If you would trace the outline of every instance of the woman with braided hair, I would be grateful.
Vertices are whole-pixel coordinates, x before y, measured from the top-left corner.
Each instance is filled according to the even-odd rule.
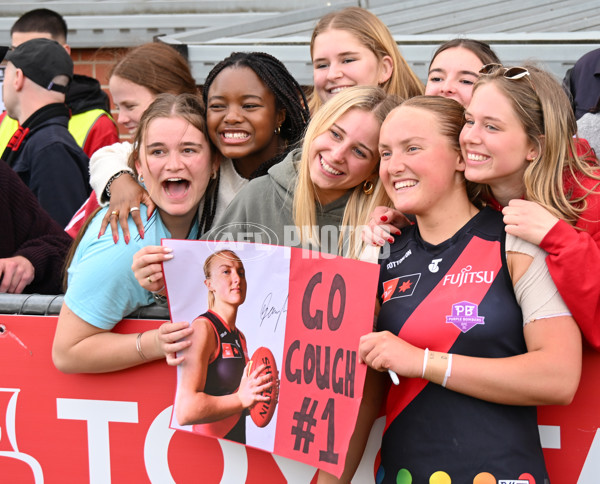
[[[301,139],[309,117],[308,104],[301,87],[281,62],[269,54],[256,52],[246,53],[233,53],[215,66],[208,74],[203,91],[203,97],[207,107],[207,124],[211,140],[223,156],[213,191],[208,191],[200,215],[202,233],[210,228],[213,220],[221,214],[240,189],[252,178],[265,174],[270,167],[283,159],[294,145]],[[112,231],[116,241],[118,237],[117,223],[122,226],[124,237],[129,238],[127,219],[130,213],[143,237],[143,229],[138,220],[137,208],[140,202],[146,203],[151,214],[154,207],[148,196],[140,196],[140,188],[131,183],[128,177],[115,177],[126,170],[126,158],[128,153],[115,153],[108,159],[103,159],[101,163],[90,162],[91,185],[110,199],[109,218]],[[105,219],[100,235],[104,233],[109,220]],[[101,170],[104,175],[101,180],[97,175]],[[122,178],[126,179],[126,183],[121,183]],[[115,213],[121,216],[110,216]]]
[[[251,179],[266,174],[269,168],[283,159],[292,147],[301,140],[309,117],[307,102],[302,89],[280,61],[268,54],[257,52],[248,53],[238,52],[232,54],[214,67],[206,78],[203,91],[203,99],[207,108],[207,122],[211,139],[224,157],[232,160],[235,170],[245,179]]]
[[[223,211],[239,190],[248,183],[249,179],[266,173],[268,168],[282,160],[288,152],[301,138],[309,117],[306,99],[301,88],[282,63],[272,56],[262,53],[234,53],[215,66],[208,76],[204,88],[203,96],[207,104],[207,127],[210,139],[221,153],[220,168],[213,183],[214,191],[208,192],[200,211],[200,234],[210,228],[214,217]],[[158,297],[164,295],[164,283],[161,263],[172,256],[164,247],[154,245],[145,247],[135,254],[132,268],[139,283],[144,289],[151,291]],[[162,325],[160,335],[165,353],[174,353],[186,347],[190,342],[179,340],[191,332],[186,322]],[[124,208],[110,208],[125,214],[129,212],[135,197],[130,197]],[[112,234],[117,233],[117,217],[112,216],[111,221]],[[110,186],[111,195],[117,193],[117,186]],[[119,217],[119,223],[127,222],[127,217]],[[120,168],[114,165],[113,173],[119,172]],[[126,194],[120,193],[118,197],[126,198]],[[152,204],[150,200],[147,208],[152,209]],[[134,219],[139,213],[134,209]]]
[[[204,86],[203,95],[207,110],[207,127],[211,141],[222,155],[219,168],[210,199],[206,196],[199,214],[201,234],[211,227],[213,219],[220,215],[238,192],[253,178],[266,174],[268,169],[284,159],[291,149],[301,140],[309,118],[308,104],[301,87],[281,62],[269,54],[253,52],[249,53],[233,53],[214,67],[208,75]],[[159,301],[164,294],[164,282],[161,263],[173,257],[168,248],[150,244],[135,254],[132,268],[139,285],[155,294]],[[188,341],[175,343],[191,331],[186,322],[164,325],[169,327],[170,333],[165,333],[165,350],[173,354],[186,346]],[[131,193],[128,201],[120,211],[127,214],[134,198]],[[117,233],[117,217],[112,217],[110,222],[113,233]],[[120,217],[118,222],[127,224],[127,218]],[[120,168],[114,164],[112,173],[117,173]],[[152,201],[148,199],[148,210],[152,211]],[[110,187],[110,193],[116,193],[116,187]],[[127,194],[119,193],[120,199],[125,199]],[[138,213],[134,210],[134,221]]]

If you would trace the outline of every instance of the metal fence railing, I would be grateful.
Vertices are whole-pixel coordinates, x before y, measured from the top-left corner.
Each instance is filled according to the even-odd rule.
[[[0,294],[0,314],[46,316],[59,314],[63,301],[63,295],[44,295],[34,294],[30,295],[24,294]],[[131,319],[148,319],[169,320],[169,312],[167,307],[159,306],[154,304],[149,306],[143,307],[126,318]]]

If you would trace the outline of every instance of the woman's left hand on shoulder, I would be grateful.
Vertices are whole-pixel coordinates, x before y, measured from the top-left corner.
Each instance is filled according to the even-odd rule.
[[[388,207],[380,206],[375,208],[369,219],[368,224],[364,226],[361,234],[363,242],[370,245],[377,246],[383,246],[386,242],[393,243],[394,239],[393,235],[401,235],[401,229],[411,223],[400,211]]]
[[[559,220],[557,217],[552,214],[546,209],[536,202],[518,199],[513,199],[509,203],[502,211],[507,233],[515,236],[539,246],[541,242],[546,235]]]

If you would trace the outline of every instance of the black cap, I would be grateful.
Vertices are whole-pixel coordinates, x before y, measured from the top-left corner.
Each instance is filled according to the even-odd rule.
[[[61,75],[65,75],[71,80],[73,76],[73,64],[72,60],[64,47],[56,41],[44,38],[36,38],[23,43],[13,49],[8,50],[3,59],[11,62],[18,68],[22,70],[25,76],[46,89],[64,93],[68,87],[52,83],[54,78]]]

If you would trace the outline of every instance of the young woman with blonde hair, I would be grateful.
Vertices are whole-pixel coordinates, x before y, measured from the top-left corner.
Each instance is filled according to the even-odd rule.
[[[415,215],[416,223],[404,229],[381,264],[378,295],[380,306],[376,331],[361,337],[358,357],[374,371],[368,371],[361,409],[341,482],[349,482],[371,426],[385,395],[385,425],[376,480],[380,483],[417,482],[495,482],[504,479],[543,483],[548,480],[537,422],[536,405],[569,404],[577,389],[581,371],[581,335],[552,281],[544,261],[545,254],[539,247],[505,233],[501,214],[488,207],[481,209],[469,197],[464,177],[465,163],[458,140],[464,118],[462,106],[457,101],[437,96],[414,97],[390,113],[383,124],[380,136],[380,177],[397,210]],[[385,392],[388,371],[394,371],[402,380]],[[333,477],[322,474],[319,482],[337,482]]]
[[[597,274],[600,269],[600,172],[593,152],[581,154],[576,136],[576,123],[568,99],[561,86],[550,74],[533,65],[510,67],[494,64],[484,68],[474,88],[473,97],[466,111],[466,124],[461,134],[461,144],[466,163],[465,175],[467,179],[483,185],[480,197],[503,213],[507,232],[538,245],[548,253],[546,260],[550,273],[559,291],[587,339],[596,348],[600,348],[600,288],[597,282]]]
[[[353,86],[380,86],[386,93],[394,95],[402,100],[423,93],[423,85],[401,54],[393,37],[386,25],[375,15],[368,10],[358,7],[349,7],[328,14],[321,18],[312,33],[310,48],[313,70],[314,87],[309,103],[311,113],[316,113],[323,103],[345,88]]]
[[[230,250],[219,250],[208,257],[204,264],[205,284],[208,290],[208,310],[192,321],[193,332],[189,339],[190,347],[186,352],[187,356],[180,367],[181,371],[175,402],[175,416],[179,425],[193,425],[195,432],[245,443],[245,410],[260,401],[266,401],[270,398],[260,394],[275,383],[269,381],[269,375],[258,376],[264,366],[250,368],[245,336],[236,326],[238,308],[246,299],[247,285],[244,266],[238,255]],[[228,347],[228,354],[224,355],[224,347]]]
[[[236,238],[238,234],[255,232],[258,226],[266,227],[276,238],[271,243],[290,246],[301,246],[330,253],[358,257],[361,247],[359,226],[363,224],[374,207],[388,200],[379,182],[377,173],[379,161],[377,146],[380,126],[385,116],[398,102],[379,87],[363,87],[347,88],[325,104],[314,116],[307,129],[302,148],[292,151],[284,161],[270,169],[268,175],[254,180],[236,196],[220,220],[216,221],[214,230],[206,234],[205,238]]]

